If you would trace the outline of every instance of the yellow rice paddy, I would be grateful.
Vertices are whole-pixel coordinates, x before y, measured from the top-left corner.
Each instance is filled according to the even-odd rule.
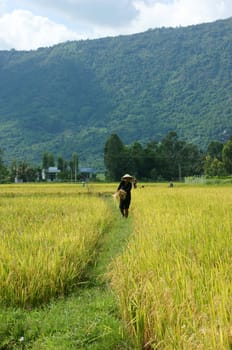
[[[127,247],[122,255],[116,257],[109,269],[107,276],[110,277],[111,287],[117,299],[122,319],[136,349],[182,350],[219,350],[230,349],[232,343],[232,186],[176,186],[170,189],[167,184],[145,184],[132,191],[132,200],[129,220],[132,220],[133,232]],[[94,261],[100,236],[108,229],[113,216],[107,201],[113,201],[112,195],[118,184],[92,184],[85,188],[80,185],[23,185],[0,186],[0,303],[4,305],[19,305],[25,307],[33,307],[49,301],[56,296],[62,296],[77,286],[82,280],[89,262]],[[103,192],[109,197],[106,201]]]
[[[122,317],[138,349],[163,349],[209,350],[229,349],[232,343],[232,232],[232,187],[179,187],[169,188],[165,185],[147,186],[133,191],[132,211],[134,223],[133,235],[125,253],[115,261],[112,274],[112,287],[118,298]]]
[[[0,250],[1,254],[0,263],[0,302],[7,305],[18,305],[29,307],[49,301],[51,298],[62,295],[71,290],[76,283],[80,282],[87,265],[93,260],[96,246],[103,232],[109,223],[111,214],[105,202],[100,198],[80,194],[79,192],[85,190],[74,186],[51,186],[22,185],[18,186],[1,187],[0,206]]]

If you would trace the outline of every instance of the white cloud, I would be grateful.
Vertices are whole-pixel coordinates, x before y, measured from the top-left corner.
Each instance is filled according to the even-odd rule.
[[[158,22],[162,26],[168,26],[185,25],[202,22],[210,21],[215,19],[228,17],[232,15],[232,0],[116,0],[27,0],[19,0],[18,3],[26,6],[30,6],[33,10],[44,9],[68,18],[74,22],[76,21],[113,29],[124,27],[129,29],[132,22],[140,24],[144,22],[143,28],[148,17],[149,22],[153,21],[152,27],[156,27]]]
[[[130,34],[144,31],[150,28],[165,27],[172,27],[183,26],[214,21],[214,20],[226,18],[232,15],[232,0],[153,0],[131,0],[136,10],[136,15],[133,20],[123,25],[114,26],[94,25],[94,29],[91,34],[92,37],[112,36],[122,34]]]
[[[94,24],[98,25],[116,27],[128,23],[137,15],[136,10],[133,4],[133,0],[18,0],[18,6],[22,6],[34,12],[42,11],[46,10],[52,13],[67,19],[68,18],[72,21],[80,21]]]
[[[146,0],[143,1],[139,0],[135,0],[135,6],[140,15],[133,21],[133,28],[139,28],[140,31],[156,27],[175,27],[180,25],[184,26],[206,22],[210,22],[220,18],[225,18],[232,15],[232,4],[231,0],[180,0],[168,1]]]
[[[59,42],[70,40],[102,37],[136,33],[144,31],[150,28],[183,26],[213,21],[217,19],[221,19],[232,16],[232,0],[113,0],[0,0],[0,49],[10,48],[23,49],[34,49],[41,46],[49,46]],[[22,8],[13,11],[17,6]],[[8,13],[5,12],[7,7]]]
[[[1,48],[5,49],[9,49],[14,48],[20,50],[26,50],[35,49],[42,46],[50,46],[63,41],[81,39],[76,33],[67,29],[64,25],[55,23],[51,21],[47,18],[39,16],[34,16],[31,12],[23,10],[16,10],[11,13],[7,13],[0,17],[0,44]]]
[[[2,12],[3,14],[6,8],[6,4],[5,0],[0,0],[0,15]]]

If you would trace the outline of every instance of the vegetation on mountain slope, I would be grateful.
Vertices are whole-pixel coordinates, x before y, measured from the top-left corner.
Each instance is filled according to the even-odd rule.
[[[232,132],[231,103],[232,79],[231,80],[232,64],[231,60],[232,50],[231,36],[232,19],[182,28],[165,28],[150,30],[140,34],[66,43],[47,48],[42,48],[35,51],[21,52],[13,50],[0,52],[0,145],[8,162],[18,158],[37,162],[45,151],[61,154],[65,157],[70,157],[73,152],[78,152],[81,164],[101,167],[103,163],[103,147],[110,134],[115,133],[127,144],[137,141],[143,144],[152,140],[159,141],[170,131],[176,131],[181,138],[203,148],[214,140],[222,142],[226,141]]]

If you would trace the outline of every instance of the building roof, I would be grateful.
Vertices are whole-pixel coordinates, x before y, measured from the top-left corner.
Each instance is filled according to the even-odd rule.
[[[61,171],[56,167],[49,167],[48,169],[48,173],[58,173]]]
[[[95,174],[96,173],[96,169],[89,167],[80,167],[79,170],[80,173],[88,173]]]

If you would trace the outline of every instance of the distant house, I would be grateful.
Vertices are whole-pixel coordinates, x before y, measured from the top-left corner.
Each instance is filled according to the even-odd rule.
[[[96,176],[96,170],[94,168],[88,167],[80,167],[79,170],[80,177],[83,179],[88,179],[95,178]]]
[[[42,179],[45,180],[49,181],[53,181],[57,179],[57,174],[61,171],[58,168],[53,166],[54,167],[48,167],[48,169],[47,170],[43,169],[42,172]]]
[[[14,181],[16,183],[23,183],[23,179],[19,178],[16,174]]]

